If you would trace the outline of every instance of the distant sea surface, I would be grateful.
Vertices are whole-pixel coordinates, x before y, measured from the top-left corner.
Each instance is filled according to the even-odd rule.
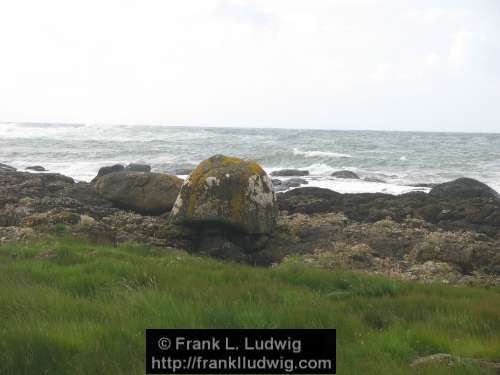
[[[0,161],[22,170],[30,165],[41,165],[53,172],[58,172],[80,180],[89,181],[94,177],[100,167],[117,163],[143,162],[151,165],[154,171],[171,172],[181,168],[191,168],[201,161],[215,154],[225,154],[256,160],[269,172],[277,169],[288,168],[306,169],[310,171],[309,186],[319,186],[342,192],[382,192],[398,194],[414,190],[429,191],[425,188],[412,186],[427,183],[438,183],[465,176],[475,178],[500,191],[500,134],[351,131],[220,128],[193,127],[53,124],[34,124],[0,123]],[[358,174],[362,179],[354,180],[339,179],[329,176],[337,170],[349,170]],[[366,181],[362,178],[382,180],[386,183]]]

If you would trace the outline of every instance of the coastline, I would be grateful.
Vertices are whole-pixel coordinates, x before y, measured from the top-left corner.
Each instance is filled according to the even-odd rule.
[[[204,249],[197,248],[197,230],[171,224],[168,218],[169,212],[152,215],[121,208],[97,194],[94,185],[86,182],[75,182],[72,178],[52,173],[31,173],[0,169],[0,242],[19,241],[27,238],[69,234],[96,241],[119,243],[132,241],[160,248],[165,251],[172,249],[182,249],[195,254],[263,266],[268,266],[284,262],[296,262],[333,270],[350,270],[385,275],[397,279],[483,286],[500,285],[500,255],[497,250],[500,246],[500,201],[487,195],[463,199],[459,196],[445,196],[417,191],[397,195],[378,193],[342,193],[311,186],[294,188],[277,194],[279,210],[278,223],[273,233],[267,236],[258,250],[249,252],[233,244],[225,252],[213,251],[211,243]],[[482,192],[483,184],[474,182],[469,187],[473,193]]]

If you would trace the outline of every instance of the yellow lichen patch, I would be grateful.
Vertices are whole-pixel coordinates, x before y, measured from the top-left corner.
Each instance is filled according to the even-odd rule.
[[[246,197],[246,193],[250,178],[253,176],[263,176],[265,173],[258,163],[254,161],[247,161],[236,157],[220,155],[217,155],[203,161],[194,169],[189,177],[189,187],[186,185],[187,200],[186,217],[194,217],[201,198],[206,199],[207,189],[220,185],[223,190],[230,208],[232,221],[240,221],[242,216]],[[211,184],[214,179],[217,183]],[[228,184],[224,184],[223,181],[228,181]]]
[[[264,172],[260,165],[256,162],[252,160],[247,162],[249,170],[250,170],[252,174],[257,174],[259,175],[263,173]]]
[[[231,209],[232,217],[233,221],[241,221],[242,211],[243,202],[243,198],[242,194],[235,193],[233,192],[231,199]]]

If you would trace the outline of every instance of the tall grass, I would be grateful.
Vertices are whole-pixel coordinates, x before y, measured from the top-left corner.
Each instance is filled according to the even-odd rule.
[[[306,268],[297,264],[286,264],[270,269],[255,268],[130,244],[116,247],[86,243],[70,238],[55,238],[41,241],[7,244],[0,247],[0,374],[144,374],[145,328],[337,328],[338,342],[338,374],[405,374],[418,373],[441,374],[486,374],[488,370],[466,363],[452,369],[443,365],[414,369],[408,366],[417,357],[442,352],[460,356],[494,360],[500,360],[500,290],[492,290],[397,282],[379,277]]]

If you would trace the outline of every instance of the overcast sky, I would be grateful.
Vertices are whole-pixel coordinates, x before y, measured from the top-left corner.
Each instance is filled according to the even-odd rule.
[[[472,131],[500,131],[500,0],[301,0],[198,0],[175,1],[158,0],[1,0],[0,5],[0,121],[68,122],[318,128],[357,129]]]

